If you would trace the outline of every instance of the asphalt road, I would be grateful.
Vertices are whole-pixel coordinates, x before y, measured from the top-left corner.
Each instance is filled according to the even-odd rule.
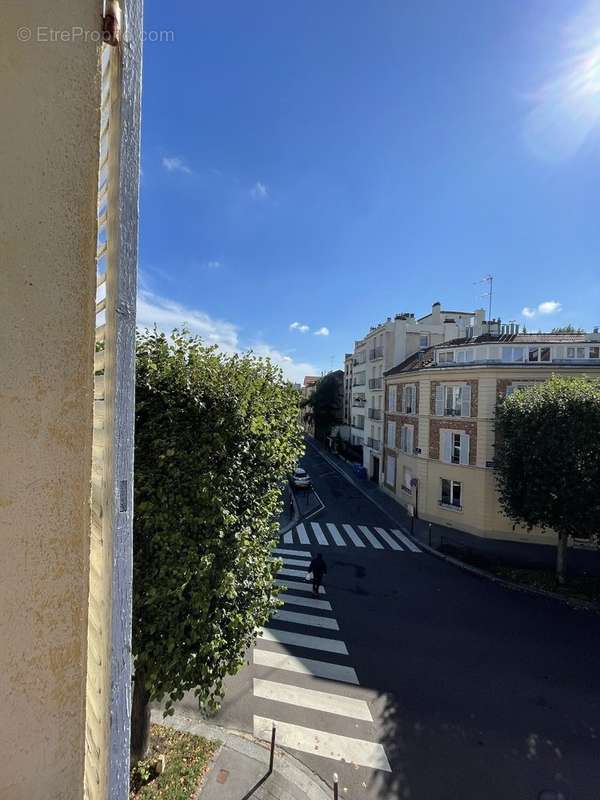
[[[307,608],[296,604],[313,598],[295,575],[280,576],[296,585],[285,604],[286,619],[274,618],[264,638],[249,656],[249,666],[228,682],[225,703],[216,720],[223,725],[261,734],[276,719],[280,736],[295,755],[330,782],[334,770],[340,774],[341,798],[388,800],[456,800],[463,798],[500,800],[600,800],[600,706],[598,692],[600,645],[598,616],[571,609],[555,601],[513,592],[464,572],[425,553],[369,546],[362,531],[390,531],[393,522],[312,450],[303,462],[325,507],[303,523],[312,536],[308,545],[282,543],[281,548],[302,554],[322,551],[327,562],[326,593],[318,598],[331,608]],[[342,531],[345,524],[361,534],[365,547],[342,546],[314,544],[313,522],[324,531]],[[285,567],[302,574],[306,555],[283,554]],[[291,654],[294,667],[280,663]],[[314,674],[325,669],[334,672],[328,676]]]

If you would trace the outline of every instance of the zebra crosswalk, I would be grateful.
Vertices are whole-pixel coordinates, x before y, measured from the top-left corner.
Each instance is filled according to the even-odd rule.
[[[408,536],[398,529],[387,530],[381,527],[375,526],[327,523],[309,522],[299,524],[294,528],[284,533],[281,538],[282,544],[296,544],[314,546],[358,547],[362,548],[369,547],[380,550],[406,551],[412,553],[421,553],[420,549]],[[296,552],[278,548],[278,554],[292,553],[298,556]],[[283,573],[292,576],[291,572]],[[294,562],[298,567],[300,562]],[[310,558],[310,553],[305,554]],[[288,566],[294,566],[292,562]]]
[[[284,587],[279,597],[284,603],[261,632],[253,650],[254,673],[252,684],[255,706],[253,716],[253,732],[256,737],[268,741],[275,725],[277,744],[295,751],[344,763],[355,769],[362,767],[374,770],[392,771],[383,745],[376,740],[375,728],[366,690],[361,689],[357,673],[349,661],[347,644],[340,638],[339,625],[325,591],[317,598],[305,594],[312,589],[307,583],[289,580],[287,576],[292,571],[285,565],[293,561],[300,562],[310,557],[310,552],[279,547],[273,553],[284,562],[277,576],[277,583]],[[321,535],[325,536],[323,527],[319,527]]]

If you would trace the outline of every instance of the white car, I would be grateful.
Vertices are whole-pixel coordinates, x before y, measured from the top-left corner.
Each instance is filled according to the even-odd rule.
[[[297,488],[310,488],[311,484],[311,479],[307,472],[301,468],[297,468],[293,474],[290,479],[293,486]]]

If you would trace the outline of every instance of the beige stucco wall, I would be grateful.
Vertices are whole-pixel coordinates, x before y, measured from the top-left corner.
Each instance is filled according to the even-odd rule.
[[[405,507],[415,503],[415,491],[409,494],[401,488],[403,468],[406,464],[419,481],[419,517],[426,521],[459,529],[478,536],[509,540],[555,544],[556,536],[553,532],[536,529],[529,531],[524,527],[515,525],[503,512],[497,497],[494,472],[485,464],[494,460],[494,423],[498,381],[508,382],[543,381],[555,374],[573,376],[575,370],[557,365],[542,368],[516,365],[509,367],[485,367],[434,369],[392,377],[386,380],[386,386],[419,382],[418,445],[422,454],[410,456],[397,451],[396,485],[394,494],[385,485],[381,487]],[[430,421],[437,418],[431,416],[431,381],[461,383],[478,379],[476,466],[446,464],[428,457],[429,447]],[[460,510],[440,506],[441,478],[461,481],[463,506]],[[591,366],[577,373],[599,377],[600,368]]]
[[[3,0],[0,34],[0,92],[4,111],[0,128],[0,274],[2,278],[0,309],[0,476],[0,530],[2,550],[0,561],[0,740],[0,797],[4,800],[73,800],[82,798],[83,779],[89,516],[93,387],[95,264],[95,192],[97,183],[99,108],[98,43],[83,40],[49,42],[47,29],[70,31],[75,26],[97,31],[100,23],[99,0]],[[31,41],[18,41],[19,30],[31,30]]]

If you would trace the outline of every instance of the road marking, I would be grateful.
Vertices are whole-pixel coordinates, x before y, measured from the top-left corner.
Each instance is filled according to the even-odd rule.
[[[413,542],[398,529],[392,529],[392,532],[410,551],[419,553],[422,552]]]
[[[356,547],[365,547],[364,543],[356,533],[350,524],[344,524],[342,526]]]
[[[317,627],[326,628],[330,630],[339,630],[339,625],[335,619],[328,617],[323,617],[316,615],[280,609],[276,611],[275,621],[280,621],[301,624]]]
[[[253,683],[254,696],[273,701],[334,714],[340,716],[372,722],[373,720],[367,703],[363,700],[316,690],[307,689],[289,684],[254,678]]]
[[[278,595],[278,599],[284,600],[285,604],[290,604],[303,606],[328,611],[332,610],[330,603],[327,601],[310,598],[300,597],[283,592]]]
[[[273,554],[282,555],[288,555],[300,557],[311,557],[311,552],[302,550],[294,550],[282,548],[277,548],[273,550]]]
[[[297,526],[297,530],[300,542],[300,543],[305,544],[310,544],[310,541],[303,523],[302,523]]]
[[[298,591],[307,592],[312,592],[312,584],[307,582],[303,583],[295,581],[280,579],[276,578],[274,582],[278,585],[287,588]],[[323,586],[319,586],[319,594],[325,594],[325,590]]]
[[[292,567],[309,567],[311,561],[307,560],[300,560],[292,559],[288,557],[282,557],[281,560],[284,565]]]
[[[324,637],[315,636],[280,630],[276,629],[266,628],[259,632],[259,637],[266,641],[276,642],[282,644],[286,644],[340,654],[348,655],[348,651],[344,642]]]
[[[375,530],[390,547],[394,550],[403,551],[403,549],[384,529],[379,527],[375,527]]]
[[[327,523],[327,527],[329,530],[333,539],[336,544],[342,546],[346,546],[346,542],[340,534],[335,524]]]
[[[254,736],[270,742],[273,723],[277,729],[277,745],[347,763],[392,772],[384,749],[381,744],[339,735],[254,715],[253,722]]]
[[[297,570],[286,568],[282,568],[278,571],[277,575],[288,575],[292,577],[300,577],[304,578],[306,574],[306,570]]]
[[[384,549],[383,545],[374,537],[366,526],[360,524],[359,528],[364,535],[374,548],[379,549]]]
[[[316,660],[296,657],[289,654],[254,648],[253,653],[253,660],[255,664],[276,669],[295,672],[301,674],[328,679],[355,685],[359,685],[359,681],[354,669],[347,666]]]
[[[328,545],[329,543],[322,530],[320,525],[317,523],[311,523],[312,528],[318,543],[318,544],[323,545]]]
[[[293,535],[291,531],[285,533],[283,537],[283,541],[286,543],[292,544],[293,542]]]

